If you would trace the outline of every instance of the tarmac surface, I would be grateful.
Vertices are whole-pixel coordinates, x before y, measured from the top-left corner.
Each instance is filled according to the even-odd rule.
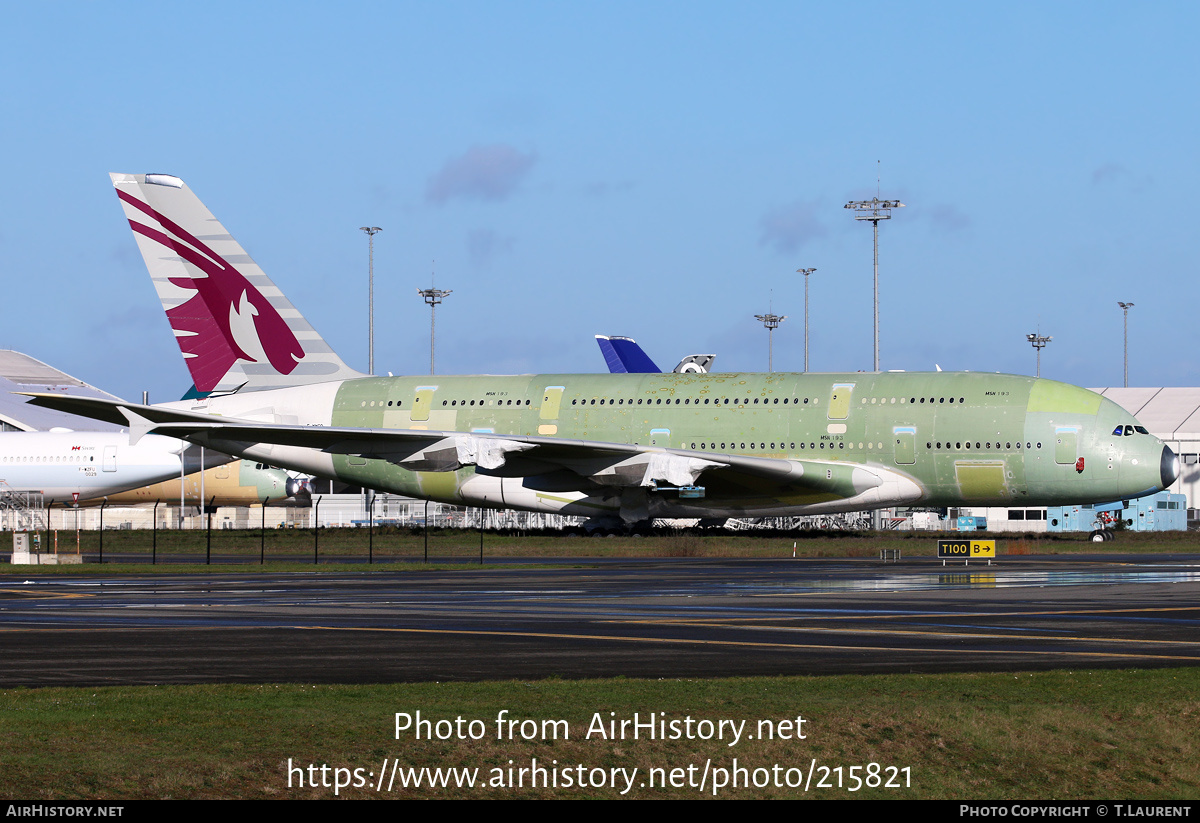
[[[538,561],[553,568],[487,568],[428,572],[415,565],[350,573],[259,573],[40,575],[25,570],[0,576],[0,687],[20,686],[259,682],[368,682],[607,677],[719,677],[745,675],[1034,670],[1058,668],[1191,666],[1200,664],[1200,556],[1108,556],[1003,557],[994,566],[941,566],[939,561],[696,559]]]

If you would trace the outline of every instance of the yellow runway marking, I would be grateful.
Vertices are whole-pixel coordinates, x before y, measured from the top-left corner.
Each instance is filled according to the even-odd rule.
[[[730,624],[715,622],[704,623],[691,621],[677,624],[664,620],[637,621],[633,620],[611,620],[604,623],[617,624],[670,626],[675,625],[687,628],[695,627],[759,631],[805,632],[827,634],[843,634],[900,635],[1012,640],[1059,641],[1067,642],[1076,641],[1113,643],[1137,643],[1175,645],[1200,645],[1200,641],[1100,637],[1084,635],[1043,634],[1019,634],[971,632],[949,626],[946,631],[885,629],[861,630],[845,628],[774,625]]]
[[[1154,659],[1181,661],[1200,661],[1200,656],[1133,654],[1098,652],[1044,651],[1030,650],[978,650],[860,646],[833,646],[821,644],[801,644],[773,642],[640,637],[533,632],[424,629],[418,628],[328,627],[311,626],[294,628],[311,630],[376,632],[493,637],[539,638],[550,639],[615,641],[622,642],[767,648],[819,650],[823,651],[838,650],[857,652],[863,651],[961,654],[965,651],[1022,656],[1042,655],[1087,658],[1104,658],[1137,660]]]
[[[1110,608],[1025,611],[993,611],[917,613],[867,612],[845,615],[781,615],[777,617],[759,617],[729,618],[730,621],[745,622],[780,620],[811,620],[815,621],[901,619],[951,619],[1003,617],[1144,613],[1191,611],[1200,612],[1200,605],[1175,607],[1141,607],[1117,609]],[[686,623],[690,620],[705,621],[710,618],[661,618],[665,622]],[[656,619],[651,618],[642,622],[654,622]]]
[[[1093,651],[1064,651],[1021,649],[955,649],[889,646],[841,645],[732,640],[640,637],[634,636],[537,632],[360,627],[304,626],[282,624],[274,626],[245,626],[207,627],[198,630],[260,631],[266,629],[291,629],[303,631],[342,631],[445,635],[608,641],[643,643],[799,650],[865,652],[896,652],[950,654],[976,653],[1019,656],[1036,656],[1135,660],[1200,661],[1200,656],[1184,655],[1122,653]],[[108,628],[51,627],[32,627],[0,628],[0,633],[22,632],[27,634],[40,632],[99,633],[113,630]],[[1031,638],[1037,640],[1053,640],[1095,642],[1139,642],[1171,644],[1171,641],[1116,641],[1106,638]],[[151,627],[128,627],[120,630],[125,634],[158,631]],[[1028,639],[998,635],[995,639]]]
[[[0,595],[7,594],[49,599],[68,599],[94,597],[95,593],[85,592],[50,592],[43,590],[27,589],[0,589]]]

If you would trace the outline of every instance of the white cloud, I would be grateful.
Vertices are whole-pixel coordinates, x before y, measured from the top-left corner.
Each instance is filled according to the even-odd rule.
[[[508,197],[534,165],[536,157],[533,153],[525,154],[508,145],[473,146],[465,154],[449,160],[427,183],[426,199],[440,205],[453,198],[476,199],[486,201],[499,201]]]

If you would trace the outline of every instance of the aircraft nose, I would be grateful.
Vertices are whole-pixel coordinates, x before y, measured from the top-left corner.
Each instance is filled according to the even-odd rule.
[[[1164,489],[1170,487],[1179,476],[1179,461],[1178,457],[1168,446],[1164,445],[1162,451],[1160,462],[1160,473],[1161,485]]]

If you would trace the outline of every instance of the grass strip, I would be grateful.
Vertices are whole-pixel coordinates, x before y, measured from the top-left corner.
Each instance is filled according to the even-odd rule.
[[[668,680],[566,680],[368,685],[253,685],[16,689],[0,692],[0,780],[8,797],[33,800],[173,798],[332,798],[338,767],[352,784],[356,768],[366,785],[338,788],[337,796],[355,798],[616,798],[634,768],[634,785],[625,798],[721,798],[1170,799],[1200,797],[1200,668],[1146,670]],[[421,785],[376,792],[374,782],[396,762],[404,769],[477,769],[476,787]],[[679,739],[637,739],[597,734],[597,725],[635,717],[677,723]],[[418,711],[433,739],[416,740],[412,731],[396,732],[396,712],[415,718]],[[725,769],[728,782],[736,759],[750,785],[712,787]],[[740,740],[730,746],[732,725],[716,740],[721,721],[746,721]],[[534,759],[559,786],[530,785]],[[817,766],[808,787],[785,785],[811,770]],[[760,721],[769,721],[777,739],[760,739]],[[500,715],[515,722],[497,738]],[[650,775],[677,786],[648,786]],[[899,788],[879,785],[891,777]]]

